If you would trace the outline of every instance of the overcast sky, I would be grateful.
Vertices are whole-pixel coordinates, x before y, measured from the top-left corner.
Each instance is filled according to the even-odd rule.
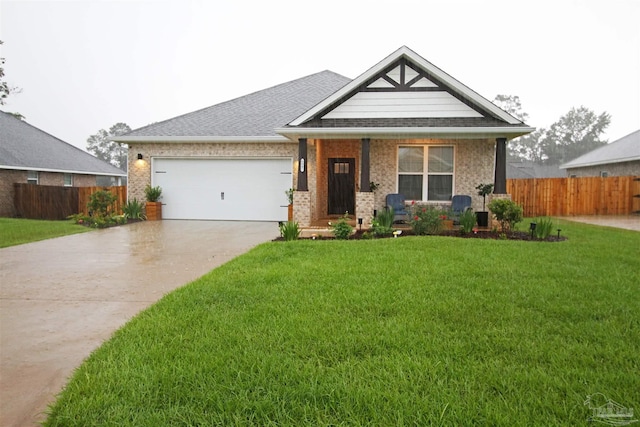
[[[640,0],[569,1],[425,0],[408,1],[346,0],[303,1],[273,0],[198,1],[194,0],[103,0],[62,1],[0,0],[0,56],[5,58],[5,78],[11,85],[21,87],[23,92],[9,97],[1,110],[22,113],[30,124],[85,150],[87,137],[120,121],[137,128],[327,69],[354,79],[404,44],[489,100],[500,94],[518,95],[529,118],[528,125],[546,128],[572,108],[583,105],[599,113],[606,111],[613,117],[606,136],[611,142],[640,128]]]

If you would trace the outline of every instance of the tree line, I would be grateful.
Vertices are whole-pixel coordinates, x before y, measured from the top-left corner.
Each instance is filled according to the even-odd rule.
[[[547,128],[540,128],[530,134],[514,139],[508,143],[508,155],[510,160],[522,160],[547,165],[559,165],[570,161],[609,142],[601,137],[609,125],[612,117],[605,111],[598,115],[587,107],[581,106],[572,108]],[[497,95],[492,101],[504,110],[520,120],[526,123],[529,117],[527,113],[523,111],[519,97],[510,95]]]
[[[611,122],[611,116],[606,112],[597,114],[585,106],[571,108],[568,112],[547,128],[540,128],[530,134],[511,140],[508,145],[508,156],[510,160],[522,160],[547,165],[558,165],[572,160],[609,142],[601,137]],[[127,153],[128,149],[126,145],[110,141],[109,138],[122,135],[132,131],[126,123],[120,122],[111,126],[108,130],[102,129],[87,139],[87,151],[100,159],[109,163],[123,170],[127,171]],[[525,124],[530,116],[523,110],[519,96],[498,94],[492,102]],[[21,92],[20,88],[9,85],[4,78],[4,58],[0,58],[0,105],[5,105],[7,96]],[[24,119],[20,113],[10,113],[19,118]],[[4,43],[0,39],[0,45]]]

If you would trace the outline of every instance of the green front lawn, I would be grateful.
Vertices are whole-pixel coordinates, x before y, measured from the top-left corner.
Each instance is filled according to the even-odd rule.
[[[73,234],[89,231],[87,227],[75,224],[73,221],[57,221],[37,220],[6,218],[0,218],[0,248],[12,246]]]
[[[640,408],[640,233],[564,222],[560,225],[569,241],[552,243],[424,237],[363,241],[307,241],[266,243],[169,295],[127,324],[80,366],[51,410],[46,426],[126,425],[131,426],[190,425],[373,425],[489,425],[512,426],[586,425],[591,411],[583,404],[589,394],[600,393],[628,407]]]

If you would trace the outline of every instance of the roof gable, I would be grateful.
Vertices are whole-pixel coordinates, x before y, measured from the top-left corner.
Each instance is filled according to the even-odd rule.
[[[17,118],[10,114],[0,111],[0,169],[51,171],[55,172],[88,174],[93,175],[120,176],[127,176],[125,172],[108,163],[37,128],[24,121]]]
[[[559,167],[563,169],[592,166],[640,160],[640,130],[638,130],[622,138],[611,143],[595,149]]]
[[[290,127],[300,126],[311,121],[338,119],[411,119],[489,118],[492,125],[499,121],[505,125],[524,126],[522,122],[501,109],[417,54],[407,47],[402,47],[393,53],[347,85],[291,122]]]

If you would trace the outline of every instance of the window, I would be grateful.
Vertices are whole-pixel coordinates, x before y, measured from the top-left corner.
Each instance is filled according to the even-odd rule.
[[[453,147],[449,146],[400,146],[398,153],[398,192],[404,195],[407,200],[450,201],[453,193]]]
[[[605,178],[609,176],[608,171],[601,171],[600,174],[601,177],[605,177]]]
[[[37,185],[39,176],[37,171],[28,171],[27,182],[29,184],[33,184]]]
[[[73,175],[69,173],[65,173],[64,176],[64,186],[73,186]]]

